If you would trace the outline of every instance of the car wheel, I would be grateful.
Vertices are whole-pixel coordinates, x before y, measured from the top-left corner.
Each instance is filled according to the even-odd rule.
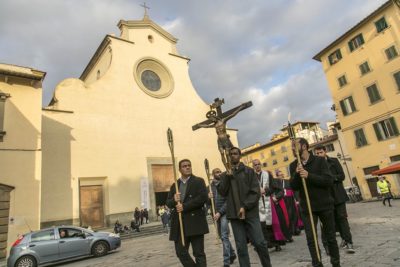
[[[23,256],[16,261],[15,267],[36,267],[37,265],[35,258],[31,256],[25,255],[27,256]]]
[[[92,254],[96,257],[98,257],[106,255],[108,251],[109,250],[108,245],[105,241],[99,241],[95,243],[92,248]]]

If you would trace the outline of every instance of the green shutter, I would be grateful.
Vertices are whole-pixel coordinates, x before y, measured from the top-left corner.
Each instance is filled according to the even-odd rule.
[[[355,105],[353,101],[353,98],[351,97],[349,97],[349,100],[351,108],[351,112],[357,111],[356,110]]]
[[[341,99],[340,104],[342,111],[343,115],[345,116],[349,113],[347,112],[343,99],[342,101]]]
[[[400,90],[400,71],[398,72],[393,75],[395,79],[397,85],[397,89]]]
[[[394,132],[395,136],[399,135],[399,131],[396,124],[394,117],[390,117],[389,120],[390,123]]]
[[[348,44],[349,48],[351,52],[354,50],[353,42],[351,41],[349,41]]]
[[[375,123],[374,125],[373,123],[373,127],[375,131],[375,133],[377,137],[378,141],[382,141],[383,139],[383,138],[379,129],[379,123]]]

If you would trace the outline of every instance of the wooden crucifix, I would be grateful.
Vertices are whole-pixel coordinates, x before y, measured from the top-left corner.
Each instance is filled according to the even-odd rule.
[[[231,173],[231,166],[230,162],[229,151],[233,146],[232,142],[230,141],[230,137],[227,133],[226,126],[227,121],[237,115],[241,111],[253,105],[251,101],[242,104],[223,113],[221,107],[224,103],[224,99],[216,98],[210,106],[210,110],[206,114],[207,120],[204,121],[192,126],[192,130],[194,131],[200,128],[215,128],[218,138],[218,148],[221,155],[222,161],[228,173]]]

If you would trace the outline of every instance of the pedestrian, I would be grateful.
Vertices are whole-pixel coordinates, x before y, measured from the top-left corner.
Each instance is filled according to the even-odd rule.
[[[140,225],[140,211],[138,207],[136,207],[134,213],[135,223],[139,225]]]
[[[390,202],[393,197],[392,196],[390,188],[391,188],[391,184],[386,180],[384,176],[380,176],[378,177],[377,188],[378,192],[383,198],[383,205],[386,206],[386,201],[388,201],[389,207],[392,207],[391,202]]]
[[[142,208],[140,211],[140,225],[143,225],[144,219],[144,215],[145,217],[144,213],[144,209]]]
[[[147,208],[144,208],[144,212],[143,210],[144,214],[145,223],[148,224],[149,222],[149,214]]]
[[[222,196],[227,197],[227,202],[226,217],[230,220],[235,240],[240,267],[250,267],[250,262],[247,244],[247,237],[249,237],[257,252],[260,260],[263,267],[270,267],[271,264],[266,242],[263,236],[260,222],[258,205],[260,197],[260,186],[255,174],[254,170],[246,166],[240,162],[241,154],[240,148],[232,147],[229,151],[229,156],[232,166],[232,170],[225,172],[221,175],[221,180],[217,187],[218,191]]]
[[[160,207],[161,206],[157,205],[156,210],[156,219],[158,222],[160,215]]]
[[[217,223],[219,235],[222,241],[223,251],[223,266],[225,267],[231,265],[235,260],[237,256],[236,255],[232,245],[229,239],[230,232],[229,227],[229,222],[226,216],[226,209],[227,205],[226,201],[226,197],[221,196],[217,191],[217,187],[220,182],[220,178],[222,173],[219,168],[214,168],[212,172],[213,179],[211,183],[211,193],[209,193],[209,198],[213,199],[215,207],[215,214],[214,219]]]
[[[340,247],[345,248],[347,253],[355,253],[353,245],[352,236],[349,225],[348,220],[348,216],[346,207],[346,203],[349,199],[346,191],[343,185],[343,183],[345,176],[343,169],[338,159],[327,155],[325,146],[321,145],[315,147],[314,151],[316,155],[325,159],[328,165],[329,170],[334,179],[333,187],[331,187],[331,193],[334,199],[334,213],[336,229],[339,231],[342,241]],[[329,255],[329,250],[327,245],[327,241],[322,230],[322,234],[321,236],[324,247]]]
[[[252,162],[255,173],[260,185],[261,196],[259,202],[259,213],[261,225],[268,248],[275,247],[275,251],[280,251],[282,250],[281,246],[286,244],[286,240],[291,239],[291,236],[289,224],[289,220],[284,201],[284,193],[281,182],[273,177],[271,172],[262,170],[260,160],[254,159]]]
[[[206,255],[204,249],[204,234],[209,233],[208,225],[204,209],[204,205],[208,198],[207,188],[203,179],[192,174],[191,160],[184,159],[179,162],[178,166],[181,177],[177,180],[179,193],[175,191],[175,183],[171,186],[166,203],[171,210],[171,226],[169,239],[175,243],[175,248],[176,254],[183,266],[188,267],[195,266],[200,267],[207,266],[206,259]],[[182,245],[181,238],[181,233],[178,213],[182,214],[183,227],[185,246]],[[191,244],[195,261],[190,255],[188,250]]]
[[[327,240],[331,265],[335,267],[340,267],[340,258],[339,251],[335,235],[334,206],[334,200],[330,192],[333,182],[333,178],[329,171],[327,163],[323,158],[314,156],[309,150],[309,145],[306,139],[302,138],[298,138],[292,142],[292,151],[295,156],[297,148],[300,156],[300,163],[296,158],[290,165],[290,172],[291,176],[290,183],[293,189],[300,191],[299,195],[301,208],[303,215],[303,219],[306,235],[307,243],[312,260],[312,266],[323,266],[321,262],[317,259],[321,257],[319,248],[318,246],[319,255],[317,255],[313,234],[310,217],[305,194],[305,190],[302,183],[302,179],[304,179],[307,187],[314,225],[317,226],[318,218],[323,225],[323,230]]]
[[[300,235],[301,231],[303,228],[303,224],[302,220],[300,216],[298,201],[297,201],[295,192],[294,191],[290,185],[290,181],[288,179],[284,179],[283,173],[279,170],[276,173],[277,177],[281,178],[282,180],[283,187],[284,191],[284,199],[287,210],[288,215],[289,217],[291,234],[296,236]]]

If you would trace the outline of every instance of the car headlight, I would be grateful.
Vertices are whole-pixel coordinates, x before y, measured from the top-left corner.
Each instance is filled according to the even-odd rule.
[[[120,237],[119,234],[111,233],[109,233],[109,237]]]

